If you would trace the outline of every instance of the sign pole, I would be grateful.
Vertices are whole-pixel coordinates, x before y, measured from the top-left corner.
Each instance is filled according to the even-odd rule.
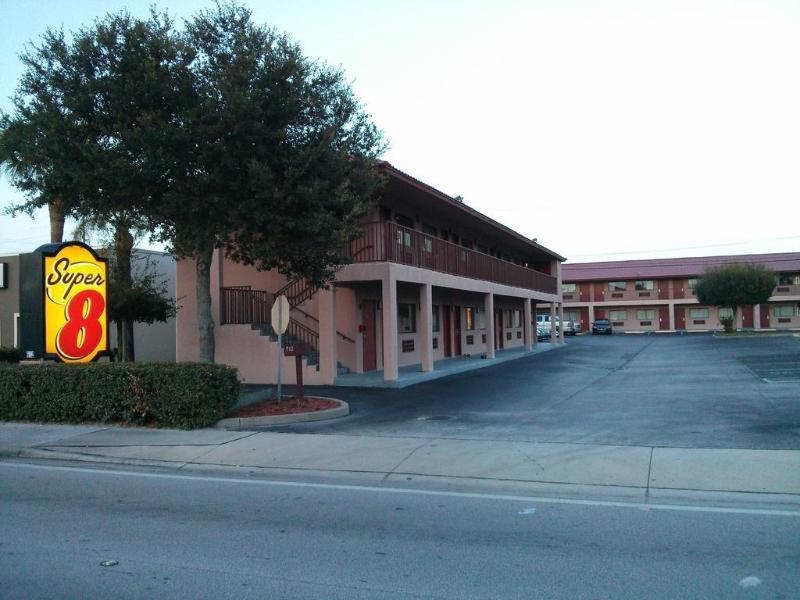
[[[304,399],[303,367],[302,364],[302,355],[298,354],[295,356],[296,376],[297,387],[296,390],[296,394],[298,405],[299,407]]]
[[[278,311],[278,347],[277,358],[278,362],[277,367],[277,396],[278,402],[282,402],[282,360],[283,356],[282,333],[283,329],[282,322],[282,311]]]

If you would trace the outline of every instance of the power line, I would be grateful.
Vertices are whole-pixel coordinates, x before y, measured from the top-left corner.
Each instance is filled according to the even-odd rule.
[[[751,243],[769,241],[783,241],[787,240],[800,239],[800,236],[786,236],[784,237],[779,237],[765,238],[741,241],[715,244],[693,246],[673,248],[658,249],[631,251],[605,252],[599,252],[588,254],[583,254],[571,255],[575,257],[602,256],[630,255],[635,254],[646,254],[660,252],[674,252],[678,251],[721,247],[725,247],[741,245]]]

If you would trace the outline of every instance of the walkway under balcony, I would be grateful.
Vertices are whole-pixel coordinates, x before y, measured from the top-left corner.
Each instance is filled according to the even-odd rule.
[[[552,344],[548,342],[537,342],[530,351],[523,347],[504,350],[497,350],[495,358],[481,358],[481,354],[460,356],[434,361],[434,371],[422,372],[420,364],[399,367],[397,379],[385,380],[383,370],[373,371],[359,374],[351,373],[337,376],[333,385],[343,387],[402,388],[437,379],[488,367],[542,353],[562,346]]]
[[[364,235],[348,244],[345,250],[346,256],[355,264],[362,263],[389,262],[412,266],[452,275],[501,284],[548,294],[557,294],[557,278],[529,267],[497,258],[391,222],[382,221],[363,224]]]

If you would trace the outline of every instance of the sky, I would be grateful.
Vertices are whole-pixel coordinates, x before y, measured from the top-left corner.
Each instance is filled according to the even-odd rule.
[[[255,20],[290,34],[309,56],[343,68],[390,146],[384,157],[396,167],[453,196],[462,195],[467,204],[575,262],[800,251],[800,1],[755,0],[625,1],[373,1],[254,0],[243,3],[253,10]],[[7,111],[22,71],[17,55],[49,27],[75,30],[107,12],[125,8],[135,15],[145,15],[152,0],[0,1],[0,110]],[[0,216],[0,253],[28,251],[50,240],[46,210],[32,218]],[[180,21],[212,2],[174,0],[156,5]],[[0,174],[0,207],[20,202],[22,196]]]

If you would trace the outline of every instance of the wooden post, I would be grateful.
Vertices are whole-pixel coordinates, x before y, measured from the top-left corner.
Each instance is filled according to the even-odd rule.
[[[298,403],[299,407],[304,397],[303,370],[302,359],[302,355],[298,354],[295,355],[296,375],[296,396]]]

